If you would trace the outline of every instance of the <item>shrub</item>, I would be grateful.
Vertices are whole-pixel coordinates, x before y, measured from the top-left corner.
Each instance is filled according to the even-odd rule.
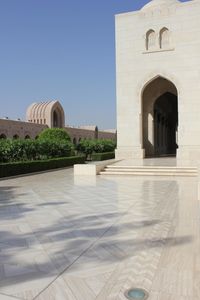
[[[39,134],[38,139],[41,140],[53,140],[62,141],[62,140],[66,141],[70,141],[70,137],[68,133],[67,133],[65,129],[59,128],[48,128],[46,129],[45,129]]]
[[[60,142],[57,140],[43,140],[38,139],[37,143],[39,156],[38,158],[45,159],[60,157],[67,157],[71,155],[73,148],[72,144],[70,142],[62,140]]]
[[[10,163],[0,164],[0,178],[4,177],[13,176],[30,173],[43,171],[52,169],[61,168],[62,168],[76,164],[81,164],[85,162],[85,157],[81,156],[77,156],[75,157],[68,157],[60,158],[45,160],[35,161],[15,162]]]
[[[27,150],[28,147],[29,141],[30,140],[1,140],[0,143],[0,162],[16,161],[21,160],[26,160],[27,155],[29,156],[30,154]],[[26,150],[27,152],[26,154]]]
[[[74,151],[72,143],[67,140],[60,140],[62,141],[46,139],[42,140],[41,138],[37,140],[0,140],[0,163],[2,162],[4,163],[9,162],[24,161],[37,160],[72,156]]]
[[[116,142],[115,142],[111,140],[107,140],[103,139],[105,140],[97,140],[95,141],[94,152],[97,153],[113,152],[115,150],[116,146]]]
[[[77,146],[76,148],[79,153],[81,153],[85,154],[87,159],[88,159],[89,156],[94,152],[95,140],[81,140]]]
[[[93,153],[91,157],[92,159],[92,161],[101,161],[105,160],[114,159],[115,157],[115,153],[113,152],[109,152],[107,153]]]
[[[112,152],[114,151],[116,147],[116,143],[114,141],[110,140],[83,140],[81,141],[80,141],[76,148],[79,153],[84,153],[88,159],[93,153],[103,153]]]

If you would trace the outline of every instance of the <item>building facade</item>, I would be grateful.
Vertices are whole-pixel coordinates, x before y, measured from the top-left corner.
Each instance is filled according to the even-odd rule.
[[[12,138],[16,139],[18,138],[22,139],[26,139],[30,138],[33,139],[37,138],[41,131],[47,128],[63,128],[67,131],[70,136],[72,143],[76,144],[83,139],[109,139],[116,140],[116,130],[99,131],[97,126],[86,126],[74,127],[65,125],[65,113],[62,106],[59,101],[50,101],[48,102],[35,103],[31,104],[27,110],[26,117],[26,122],[19,120],[0,119],[0,139]]]
[[[200,30],[200,0],[193,0],[186,2],[181,2],[177,0],[152,0],[140,10],[128,13],[116,15],[116,55],[117,89],[117,136],[118,144],[115,156],[119,159],[170,156],[176,156],[181,159],[195,160],[200,157]]]

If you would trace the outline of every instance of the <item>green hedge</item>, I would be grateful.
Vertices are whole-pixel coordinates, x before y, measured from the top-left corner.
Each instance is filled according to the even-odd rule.
[[[105,160],[114,159],[115,157],[115,153],[113,152],[109,152],[105,153],[94,153],[91,155],[92,161],[101,161]]]
[[[74,165],[75,164],[81,164],[85,162],[85,157],[83,156],[76,156],[72,157],[68,157],[45,160],[33,161],[16,162],[0,164],[0,178],[5,177],[13,176],[17,175],[30,173],[37,172],[54,169],[59,168],[61,168]]]
[[[39,139],[41,140],[0,140],[0,163],[7,163],[25,161],[32,161],[52,159],[56,158],[65,157],[70,157],[74,155],[73,153],[74,151],[72,143],[68,141],[61,140],[61,141],[57,140],[43,139],[45,140]]]

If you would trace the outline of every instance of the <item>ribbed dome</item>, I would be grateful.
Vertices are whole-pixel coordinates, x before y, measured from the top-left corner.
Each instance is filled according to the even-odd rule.
[[[50,128],[55,127],[60,127],[60,128],[64,127],[65,123],[65,116],[64,111],[59,101],[47,101],[49,102],[45,102],[35,103],[31,104],[27,110],[26,119],[29,123],[30,122],[38,124],[48,125]]]
[[[174,5],[180,3],[180,1],[176,0],[152,0],[143,7],[142,10],[145,9],[153,9],[157,7],[169,6]]]
[[[27,110],[27,119],[30,119],[45,118],[46,113],[47,111],[52,109],[53,107],[58,101],[47,101],[49,102],[45,102],[35,103],[31,104]]]

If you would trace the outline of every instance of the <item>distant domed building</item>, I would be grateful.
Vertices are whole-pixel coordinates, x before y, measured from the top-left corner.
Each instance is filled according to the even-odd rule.
[[[27,110],[26,119],[26,121],[33,123],[42,124],[46,125],[50,128],[58,127],[59,128],[63,128],[65,125],[65,116],[64,111],[59,101],[48,101],[50,102],[32,103]]]
[[[16,139],[20,138],[22,139],[37,138],[41,131],[47,128],[63,128],[67,131],[70,136],[73,143],[76,144],[83,139],[109,139],[116,140],[116,133],[115,129],[114,132],[110,130],[106,131],[99,131],[97,126],[95,125],[82,126],[78,127],[68,126],[65,125],[65,113],[63,108],[59,101],[48,101],[46,102],[34,103],[29,106],[26,113],[26,122],[19,120],[11,120],[7,118],[0,119],[0,139],[12,138]]]

